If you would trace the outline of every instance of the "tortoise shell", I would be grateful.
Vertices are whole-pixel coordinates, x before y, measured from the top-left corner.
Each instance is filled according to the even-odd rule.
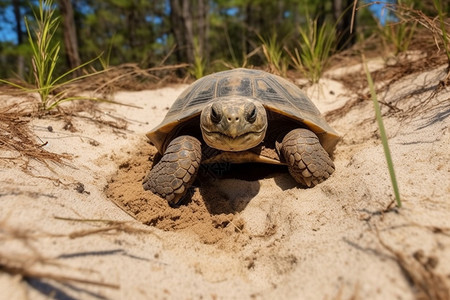
[[[322,145],[330,155],[339,139],[338,133],[327,123],[311,100],[294,84],[283,78],[263,71],[240,68],[216,73],[203,77],[192,84],[178,97],[169,110],[162,122],[146,135],[161,154],[168,140],[174,138],[172,131],[180,125],[198,116],[207,103],[220,97],[237,95],[251,98],[261,102],[267,111],[284,116],[303,124],[315,133],[319,138]]]

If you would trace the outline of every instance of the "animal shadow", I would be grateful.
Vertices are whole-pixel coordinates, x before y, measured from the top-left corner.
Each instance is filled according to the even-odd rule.
[[[195,185],[199,186],[200,193],[204,201],[208,210],[212,214],[234,214],[243,211],[251,200],[259,193],[261,188],[259,180],[266,178],[274,177],[275,182],[284,190],[291,188],[296,186],[295,181],[290,179],[286,166],[261,164],[257,163],[231,164],[229,163],[216,163],[201,166]],[[281,175],[282,179],[278,179]]]

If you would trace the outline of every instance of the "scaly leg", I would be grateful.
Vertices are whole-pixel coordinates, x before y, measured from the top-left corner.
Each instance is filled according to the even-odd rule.
[[[167,200],[172,205],[176,205],[184,196],[194,181],[200,165],[201,157],[201,144],[199,140],[191,136],[180,136],[171,141],[161,159],[150,171],[144,179],[143,184],[144,189],[152,192]]]

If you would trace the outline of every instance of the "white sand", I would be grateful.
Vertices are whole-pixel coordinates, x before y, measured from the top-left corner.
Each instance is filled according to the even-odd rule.
[[[127,130],[118,130],[80,118],[72,119],[76,132],[65,131],[63,120],[37,119],[32,122],[33,130],[42,141],[48,141],[47,150],[57,153],[70,153],[74,158],[65,165],[51,165],[52,170],[37,162],[32,162],[28,169],[32,176],[10,161],[0,160],[0,255],[20,260],[32,271],[69,276],[119,285],[117,289],[81,283],[41,279],[23,280],[19,277],[0,272],[0,299],[7,299],[201,299],[349,299],[352,295],[364,299],[413,299],[417,294],[398,264],[398,259],[381,244],[376,234],[377,229],[382,240],[405,258],[418,275],[441,278],[450,285],[450,133],[449,129],[450,91],[443,89],[425,106],[403,119],[387,114],[385,121],[404,208],[383,212],[394,198],[371,102],[362,101],[331,123],[343,136],[334,154],[336,172],[326,181],[312,189],[298,188],[287,173],[276,173],[258,181],[228,179],[207,181],[198,188],[188,206],[171,210],[164,201],[139,190],[140,180],[149,167],[148,155],[156,153],[146,142],[145,133],[160,122],[170,105],[187,85],[150,91],[120,92],[114,96],[117,101],[137,105],[142,109],[104,104],[105,120],[114,120],[109,115],[123,117],[130,121]],[[430,96],[443,74],[443,67],[429,72],[410,75],[380,94],[380,99],[405,110]],[[324,80],[322,94],[308,93],[324,113],[340,107],[356,96],[331,80]],[[110,227],[106,222],[60,220],[54,217],[130,221],[129,226],[146,232],[107,231],[71,239],[68,235],[76,232]],[[411,256],[419,250],[439,263],[428,271]],[[110,201],[115,200],[130,208],[141,219],[156,226],[143,225]],[[85,191],[80,193],[74,189],[78,183],[84,184]],[[116,180],[107,187],[112,176]],[[436,233],[434,227],[445,231]]]

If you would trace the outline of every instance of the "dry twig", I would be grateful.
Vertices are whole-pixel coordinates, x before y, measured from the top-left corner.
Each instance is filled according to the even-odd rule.
[[[445,278],[441,275],[435,273],[434,270],[438,262],[437,258],[432,256],[426,257],[421,250],[415,252],[412,257],[408,256],[396,250],[387,244],[381,237],[377,227],[376,229],[376,234],[381,245],[393,255],[395,260],[404,273],[407,278],[415,289],[417,299],[440,300],[445,300],[450,299],[450,288],[447,284]]]

